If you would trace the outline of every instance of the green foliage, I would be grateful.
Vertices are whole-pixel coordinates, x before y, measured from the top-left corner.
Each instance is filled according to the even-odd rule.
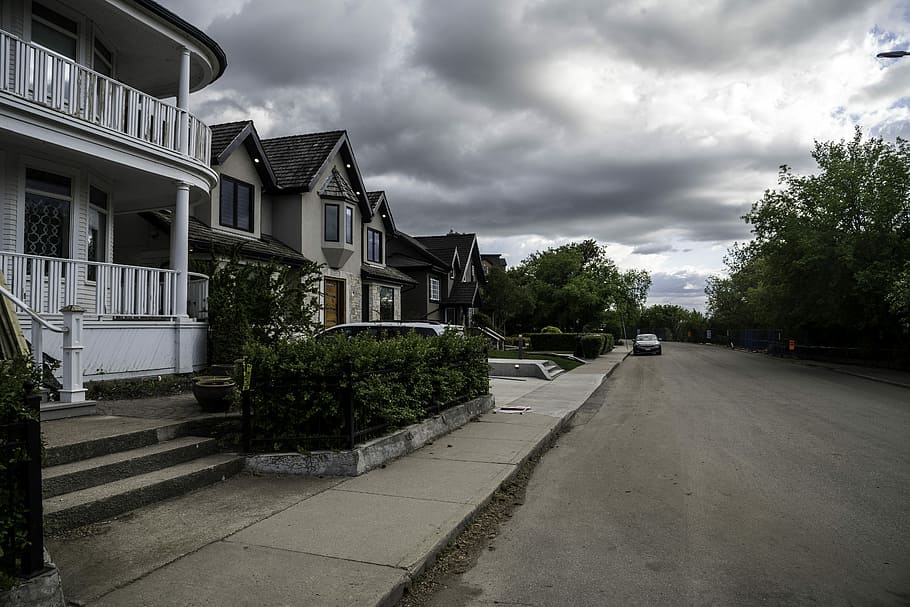
[[[614,335],[610,333],[604,333],[600,335],[604,337],[603,347],[600,354],[604,354],[612,351],[616,345]]]
[[[581,347],[584,358],[589,359],[597,358],[603,350],[606,341],[603,335],[597,334],[586,334],[581,337]]]
[[[601,327],[612,313],[627,319],[633,319],[645,301],[651,278],[645,271],[620,271],[606,253],[606,249],[591,239],[532,254],[519,265],[505,272],[490,272],[483,296],[484,310],[503,325],[508,323],[511,332],[524,332],[548,325],[577,331],[584,327]]]
[[[257,263],[244,261],[241,257],[242,251],[239,247],[228,260],[211,260],[204,271],[210,275],[209,296],[209,342],[208,353],[210,363],[229,363],[242,356],[245,345],[252,342],[269,343],[295,336],[312,336],[318,328],[318,291],[321,278],[318,264],[308,262],[304,267],[294,268],[274,263]]]
[[[534,349],[540,351],[551,351],[574,352],[576,347],[578,333],[535,333],[526,336],[530,338]]]
[[[729,278],[712,278],[706,291],[714,327],[770,326],[832,345],[842,342],[864,345],[887,344],[893,346],[895,335],[901,335],[902,302],[906,302],[901,280],[910,259],[910,148],[903,139],[891,144],[880,139],[863,139],[859,128],[851,141],[817,143],[812,154],[820,169],[816,175],[798,176],[787,166],[781,167],[778,190],[768,190],[743,219],[753,226],[754,241],[730,249],[727,260]]]
[[[413,334],[379,341],[364,336],[349,339],[340,335],[328,340],[279,341],[271,345],[252,342],[246,350],[253,367],[252,388],[255,434],[260,438],[275,438],[274,450],[303,448],[299,441],[277,438],[313,435],[340,436],[346,426],[340,396],[347,387],[346,367],[351,363],[354,376],[356,426],[362,428],[388,424],[395,427],[411,424],[425,417],[428,406],[487,393],[489,388],[488,368],[484,339],[448,333],[428,339]]]
[[[540,333],[555,334],[559,334],[563,332],[557,327],[553,326],[546,326],[541,329]]]
[[[639,322],[639,327],[642,333],[656,333],[664,339],[680,341],[689,341],[698,342],[703,341],[707,327],[707,321],[703,315],[695,310],[688,310],[677,305],[660,304],[643,309]]]
[[[6,546],[18,553],[27,547],[25,496],[22,492],[23,488],[7,482],[7,470],[28,461],[28,454],[23,447],[8,449],[8,438],[6,432],[1,432],[0,437],[0,453],[4,454],[0,462],[0,478],[5,479],[0,485],[0,503],[3,507],[0,511],[0,538],[4,538],[4,542],[0,545],[0,562],[4,563],[4,568],[0,568],[0,592],[7,590],[16,583],[17,570],[14,563],[8,571],[5,566],[8,561],[2,560]],[[0,424],[11,424],[28,419],[34,420],[38,415],[26,407],[25,402],[27,387],[37,385],[40,376],[26,355],[7,360],[0,360]]]
[[[178,395],[190,391],[192,387],[192,374],[183,374],[181,375],[167,375],[148,377],[100,381],[86,383],[86,399],[91,400],[123,400]]]

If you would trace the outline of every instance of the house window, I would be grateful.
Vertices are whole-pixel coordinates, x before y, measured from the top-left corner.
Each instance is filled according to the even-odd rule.
[[[352,207],[345,206],[345,241],[349,244],[353,244],[354,224],[354,211]]]
[[[394,320],[394,288],[382,286],[379,289],[379,298],[380,320],[385,321],[390,320]]]
[[[253,225],[254,186],[222,175],[220,186],[220,225],[246,231],[253,232]]]
[[[113,54],[97,37],[94,39],[93,62],[93,70],[107,77],[113,77]]]
[[[78,26],[76,22],[36,2],[32,2],[32,11],[31,34],[32,42],[75,61],[77,57],[78,37]]]
[[[440,279],[432,277],[429,280],[429,297],[430,301],[438,302],[440,299]]]
[[[382,248],[382,233],[374,229],[368,228],[367,233],[367,260],[372,262],[381,263],[383,262]]]
[[[325,207],[324,232],[324,241],[339,242],[339,215],[340,209],[338,204],[326,204]]]
[[[108,226],[108,194],[93,186],[90,188],[88,216],[89,225],[87,255],[88,261],[107,262]],[[94,282],[97,278],[97,266],[89,265],[87,273],[87,279]]]
[[[48,257],[65,258],[69,256],[70,220],[72,199],[71,178],[35,169],[26,169],[24,244],[24,253]]]

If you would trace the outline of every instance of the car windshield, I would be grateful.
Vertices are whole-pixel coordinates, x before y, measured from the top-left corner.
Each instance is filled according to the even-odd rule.
[[[637,337],[637,341],[657,341],[658,339],[656,335],[652,334],[642,334]]]

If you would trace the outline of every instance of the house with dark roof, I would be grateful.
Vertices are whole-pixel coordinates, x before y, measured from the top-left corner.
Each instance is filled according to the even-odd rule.
[[[46,356],[63,362],[57,373],[71,385],[60,391],[62,403],[84,401],[83,375],[90,380],[192,371],[205,365],[206,324],[191,311],[205,308],[193,298],[204,294],[206,277],[191,277],[187,269],[190,206],[207,199],[218,178],[210,163],[211,129],[190,112],[190,94],[208,86],[221,76],[228,62],[220,46],[200,30],[152,0],[106,0],[102,3],[71,0],[5,0],[0,8],[3,79],[0,130],[0,267],[6,283],[6,296],[15,304],[37,360]],[[174,245],[164,264],[124,264],[122,254],[130,242],[118,229],[118,219],[153,210],[168,210],[172,220],[166,228]],[[41,329],[37,317],[56,327],[65,319],[62,308],[81,314],[81,344],[63,349],[63,333]]]
[[[210,199],[193,207],[189,233],[192,255],[199,257],[223,256],[236,252],[250,261],[267,260],[295,266],[310,260],[322,265],[322,323],[326,326],[358,320],[397,319],[401,317],[401,289],[413,285],[413,279],[386,264],[386,233],[395,230],[392,216],[383,191],[367,195],[346,131],[333,131],[261,140],[251,120],[212,126],[212,165],[219,177]],[[169,245],[161,235],[171,220],[166,211],[141,214],[144,225],[130,232],[135,255],[150,263],[167,258]]]
[[[486,280],[475,234],[462,234],[453,231],[443,236],[426,236],[412,237],[399,232],[390,248],[390,264],[417,281],[417,288],[404,294],[403,310],[406,318],[434,320],[455,324],[470,325],[474,314],[480,305],[480,286]]]

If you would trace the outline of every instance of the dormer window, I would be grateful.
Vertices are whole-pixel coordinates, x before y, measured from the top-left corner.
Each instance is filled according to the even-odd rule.
[[[249,232],[253,232],[253,207],[255,198],[253,185],[225,176],[221,176],[220,191],[220,225]]]
[[[369,227],[367,230],[367,260],[371,262],[380,263],[384,262],[383,261],[382,233]]]

